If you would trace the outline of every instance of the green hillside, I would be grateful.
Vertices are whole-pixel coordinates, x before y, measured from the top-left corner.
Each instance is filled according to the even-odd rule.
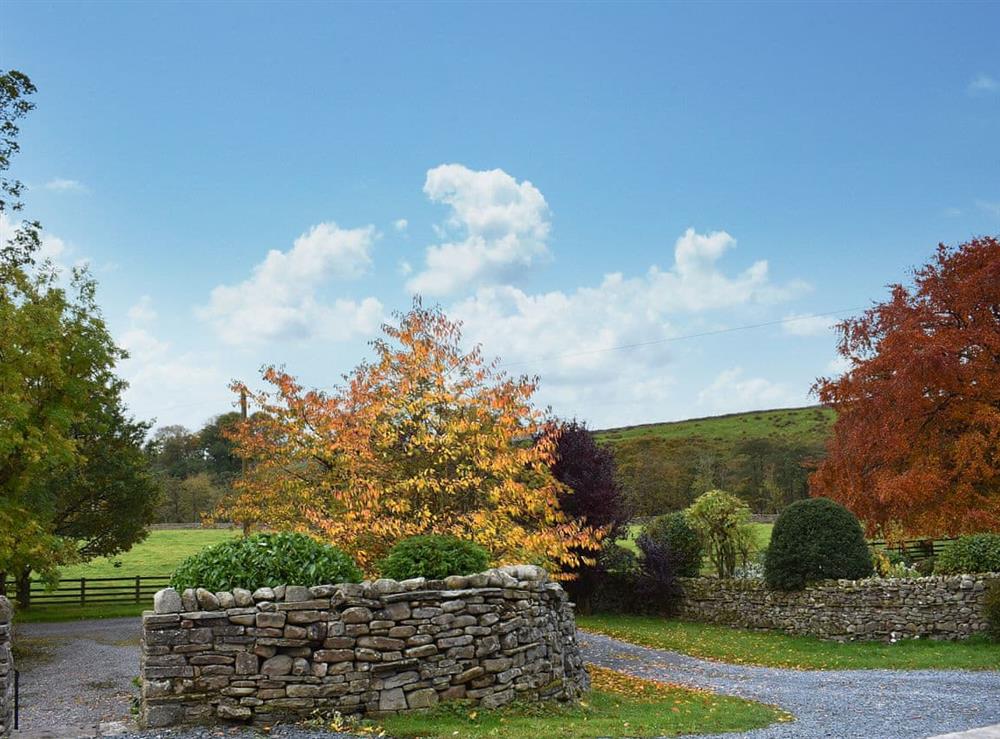
[[[597,440],[612,447],[618,464],[620,479],[636,516],[655,515],[684,507],[700,493],[713,487],[727,489],[744,497],[756,512],[775,512],[794,500],[807,496],[807,476],[825,453],[825,444],[834,420],[833,411],[817,406],[770,410],[593,431]]]

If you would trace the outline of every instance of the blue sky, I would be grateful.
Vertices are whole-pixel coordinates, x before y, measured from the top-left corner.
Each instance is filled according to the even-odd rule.
[[[29,185],[28,213],[46,226],[48,252],[64,265],[87,260],[101,284],[100,299],[116,336],[134,355],[121,369],[132,385],[127,398],[137,415],[192,426],[231,407],[228,380],[253,378],[264,363],[283,363],[308,385],[331,386],[363,357],[378,323],[418,291],[466,322],[467,336],[518,371],[541,375],[539,402],[600,427],[805,403],[814,378],[835,371],[835,337],[822,317],[677,341],[691,334],[866,306],[928,257],[935,245],[1000,231],[1000,4],[554,4],[30,3],[6,1],[0,26],[0,66],[28,72],[39,88],[36,110],[22,127],[22,149],[13,173]]]

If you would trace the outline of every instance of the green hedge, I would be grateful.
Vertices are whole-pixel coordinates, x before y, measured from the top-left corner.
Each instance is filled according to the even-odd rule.
[[[935,560],[935,573],[942,574],[977,573],[982,572],[1000,572],[1000,533],[982,533],[961,537],[941,552]]]
[[[304,534],[294,533],[262,533],[243,538],[236,538],[209,547],[183,561],[172,576],[171,585],[177,589],[201,587],[211,591],[228,591],[238,587],[253,590],[259,587],[273,587],[279,585],[306,585],[331,584],[361,581],[362,572],[352,558],[336,547],[321,543]]]
[[[783,510],[775,523],[764,563],[765,580],[771,588],[783,590],[801,590],[808,582],[826,579],[858,579],[873,575],[872,557],[861,527],[856,517],[840,504],[825,498],[813,498],[793,503]]]
[[[453,536],[437,535],[423,535],[405,539],[397,543],[382,562],[379,569],[383,577],[398,580],[402,580],[420,577],[431,579],[440,579],[452,575],[465,575],[484,571],[488,566],[490,557],[488,552],[477,544]]]

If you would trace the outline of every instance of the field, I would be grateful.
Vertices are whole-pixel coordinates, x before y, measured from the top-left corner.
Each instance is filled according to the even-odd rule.
[[[138,575],[149,576],[170,576],[178,564],[186,558],[206,547],[220,542],[239,534],[239,530],[213,529],[152,530],[148,537],[127,552],[112,558],[97,558],[87,563],[62,568],[62,577],[71,579],[85,577],[126,577]]]
[[[808,496],[808,476],[826,453],[826,444],[835,418],[832,411],[818,406],[744,413],[706,418],[593,431],[595,439],[613,451],[617,466],[618,478],[631,510],[636,517],[653,516],[687,507],[697,496],[711,488],[723,489],[741,496],[757,513],[777,512],[790,503]]]
[[[634,439],[687,439],[696,438],[729,443],[759,439],[786,440],[801,443],[825,442],[835,418],[834,411],[818,406],[800,408],[778,409],[725,415],[679,421],[597,430],[593,432],[598,441],[613,442]]]

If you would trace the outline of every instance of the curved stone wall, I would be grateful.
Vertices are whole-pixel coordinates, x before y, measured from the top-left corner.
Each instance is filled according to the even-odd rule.
[[[988,631],[988,624],[984,611],[986,590],[990,583],[1000,581],[1000,573],[977,575],[938,576],[906,579],[833,580],[817,583],[799,591],[786,592],[771,590],[760,580],[722,580],[714,578],[678,578],[684,595],[678,599],[677,616],[687,619],[759,630],[773,630],[837,641],[876,640],[886,641],[903,638],[959,639]]]
[[[574,700],[590,686],[576,641],[573,608],[564,590],[539,567],[520,565],[439,581],[417,579],[400,582],[385,580],[355,584],[280,587],[224,592],[162,590],[154,597],[154,611],[143,613],[142,660],[142,721],[149,727],[228,720],[259,721],[288,716],[307,716],[317,709],[374,715],[431,707],[447,699],[466,699],[486,707],[498,707],[516,698]]]

